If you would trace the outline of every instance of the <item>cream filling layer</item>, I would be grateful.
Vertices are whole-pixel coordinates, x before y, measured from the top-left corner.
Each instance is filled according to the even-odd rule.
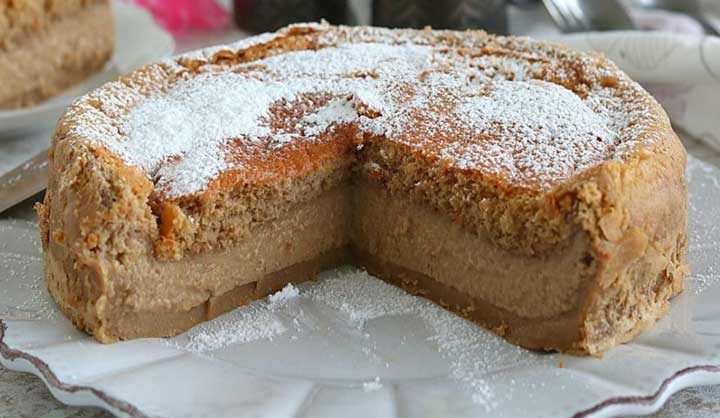
[[[480,299],[525,318],[548,318],[564,314],[578,308],[582,291],[593,271],[583,261],[590,252],[589,240],[578,234],[555,252],[536,257],[513,254],[494,245],[487,239],[470,232],[428,207],[405,198],[391,195],[379,187],[360,182],[355,191],[353,208],[354,214],[352,237],[354,245],[371,254],[410,270],[429,276],[440,283],[456,289],[475,299]]]
[[[320,255],[349,245],[349,225],[351,218],[351,189],[347,186],[341,186],[322,195],[311,201],[292,208],[282,217],[265,223],[251,231],[250,237],[231,247],[191,256],[187,256],[177,261],[159,261],[151,258],[149,263],[133,263],[133,271],[128,272],[127,289],[133,293],[125,299],[125,304],[140,310],[188,310],[215,296],[221,295],[238,286],[258,281],[272,273],[315,258]]]

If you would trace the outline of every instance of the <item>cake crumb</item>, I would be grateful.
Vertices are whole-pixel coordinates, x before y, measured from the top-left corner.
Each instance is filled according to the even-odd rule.
[[[297,287],[293,286],[293,284],[289,283],[281,290],[275,293],[270,295],[268,298],[269,307],[272,309],[280,306],[288,302],[288,301],[298,297],[300,293]]]

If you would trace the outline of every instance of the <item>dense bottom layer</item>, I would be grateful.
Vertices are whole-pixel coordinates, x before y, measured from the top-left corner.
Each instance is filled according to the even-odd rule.
[[[186,311],[140,311],[127,313],[112,327],[125,339],[174,336],[198,324],[273,293],[290,283],[296,284],[315,279],[320,272],[332,268],[349,264],[363,267],[377,277],[389,283],[400,287],[412,294],[425,297],[462,316],[486,327],[514,342],[527,348],[538,349],[569,347],[577,338],[577,334],[569,334],[564,330],[577,328],[577,318],[573,315],[566,315],[549,320],[529,320],[496,307],[490,303],[468,296],[423,274],[402,267],[366,252],[344,248],[338,248],[308,261],[301,262],[266,276],[260,280],[238,286],[223,294],[209,299],[202,304]],[[77,311],[60,302],[61,309],[77,326],[84,327]]]
[[[113,46],[113,24],[110,9],[106,4],[99,3],[87,7],[76,14],[59,19],[51,24],[48,28],[30,35],[20,44],[0,49],[0,92],[0,109],[5,109],[33,105],[76,84],[102,69],[112,54]]]
[[[426,275],[403,267],[375,255],[356,249],[339,248],[323,254],[315,258],[267,275],[260,280],[238,286],[223,294],[209,299],[204,303],[186,311],[140,311],[127,314],[112,327],[125,339],[152,337],[170,337],[181,333],[200,323],[211,319],[273,293],[290,283],[296,284],[315,279],[320,272],[332,268],[350,264],[364,268],[373,275],[414,295],[424,297],[461,316],[491,330],[511,342],[532,350],[554,350],[582,355],[586,351],[577,343],[581,342],[579,313],[575,312],[544,319],[528,319],[498,307],[485,300],[472,297]],[[625,335],[617,336],[619,343],[628,341],[641,331],[655,323],[656,317],[647,319]],[[60,308],[78,326],[82,328],[83,324],[76,311],[61,303]],[[657,315],[664,315],[666,306]]]
[[[344,247],[322,254],[311,260],[298,263],[284,269],[266,275],[260,280],[238,286],[220,295],[210,298],[203,303],[188,310],[160,310],[127,312],[112,325],[114,332],[123,340],[148,337],[170,337],[181,333],[200,323],[214,318],[236,308],[265,297],[281,289],[289,283],[299,283],[315,278],[322,271],[341,265],[348,264],[351,260],[349,251]],[[78,310],[72,308],[61,299],[54,295],[65,315],[69,317],[78,328],[86,329],[87,325],[83,316]]]
[[[500,308],[485,300],[473,297],[426,275],[403,267],[377,256],[366,252],[356,251],[357,264],[362,266],[371,274],[391,284],[400,287],[411,294],[424,297],[461,316],[487,328],[510,341],[526,348],[537,350],[549,350],[572,351],[580,338],[578,311],[551,318],[533,319],[524,318]]]

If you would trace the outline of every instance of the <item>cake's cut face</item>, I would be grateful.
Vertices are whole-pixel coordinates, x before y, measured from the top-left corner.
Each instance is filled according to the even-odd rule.
[[[51,177],[45,204],[40,209],[48,287],[73,322],[104,342],[137,337],[173,335],[239,305],[265,295],[288,282],[308,279],[323,268],[351,262],[416,294],[421,294],[528,348],[594,355],[629,339],[667,312],[670,298],[681,291],[685,273],[687,199],[684,179],[685,153],[661,108],[644,90],[604,58],[529,39],[495,37],[484,33],[336,27],[324,24],[295,26],[234,44],[199,51],[138,70],[87,95],[72,106],[58,124],[51,149]]]
[[[108,0],[66,0],[58,1],[36,0],[0,0],[0,87],[0,110],[32,105],[59,93],[102,69],[111,56],[114,43],[113,21]]]

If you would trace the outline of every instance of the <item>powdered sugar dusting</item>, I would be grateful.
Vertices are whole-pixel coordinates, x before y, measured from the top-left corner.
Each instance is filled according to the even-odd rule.
[[[490,170],[501,168],[511,173],[512,177],[549,178],[561,178],[588,167],[608,157],[616,140],[616,134],[609,130],[606,119],[593,111],[574,93],[558,85],[542,81],[497,81],[491,87],[488,95],[475,95],[463,99],[453,115],[467,127],[466,132],[479,140],[470,143],[454,142],[444,149],[441,155],[452,160],[458,167],[472,169],[480,167]]]
[[[263,339],[270,339],[287,331],[286,327],[279,318],[275,315],[275,311],[299,295],[299,291],[291,283],[281,290],[269,296],[266,300],[260,301],[222,316],[212,321],[206,322],[175,338],[168,340],[170,345],[176,348],[196,353],[210,352],[234,344],[240,344]]]
[[[690,274],[687,279],[687,291],[694,293],[702,293],[720,284],[720,257],[718,257],[718,248],[720,248],[720,224],[716,218],[708,219],[709,208],[717,209],[720,205],[720,180],[718,168],[695,157],[689,156],[686,171],[689,201],[688,226],[688,256],[691,268]]]
[[[431,334],[431,341],[435,343],[440,354],[450,362],[450,377],[457,381],[467,390],[474,401],[491,409],[495,404],[495,395],[487,375],[499,364],[512,364],[519,367],[542,364],[542,360],[531,354],[527,350],[511,345],[495,335],[423,298],[416,297],[369,275],[363,271],[355,270],[349,272],[339,273],[334,277],[321,281],[307,290],[304,296],[333,307],[361,327],[368,321],[376,318],[406,314],[420,317],[429,329]]]
[[[225,317],[204,324],[200,327],[192,330],[183,336],[184,342],[181,347],[187,351],[199,353],[212,351],[233,344],[240,344],[262,339],[271,338],[286,331],[286,327],[277,319],[273,316],[272,312],[265,303],[258,303],[241,310],[237,310]]]
[[[580,58],[586,85],[581,96],[559,84],[531,80],[543,77],[549,67],[555,71],[554,80],[573,79],[566,68],[551,61],[542,51],[503,54],[473,53],[443,45],[434,46],[427,32],[400,32],[364,28],[339,30],[334,38],[327,26],[306,27],[322,32],[320,49],[288,52],[243,64],[225,65],[203,64],[192,77],[173,66],[181,78],[164,92],[124,101],[135,104],[127,114],[113,117],[114,130],[87,126],[81,131],[118,154],[126,163],[140,167],[166,196],[180,196],[200,192],[223,171],[241,164],[228,158],[232,142],[266,144],[271,148],[290,146],[296,141],[312,141],[339,124],[357,124],[362,135],[381,135],[434,154],[450,166],[496,174],[518,184],[547,187],[602,160],[617,157],[633,147],[637,132],[627,131],[631,119],[635,130],[642,130],[643,106],[632,107],[632,101],[596,80],[590,84],[586,80],[612,77],[630,92],[637,88],[614,69],[597,68]],[[291,107],[309,94],[330,97],[323,105],[308,105],[298,123],[285,129],[272,128],[273,106],[284,103]],[[263,35],[234,45],[216,47],[177,58],[210,61],[212,57],[278,39],[287,32]],[[102,97],[104,113],[108,113],[115,96],[123,96],[120,88]],[[464,48],[478,48],[468,41]],[[252,159],[245,159],[243,164],[252,164]]]
[[[307,125],[303,132],[308,136],[316,135],[327,130],[333,124],[351,123],[356,120],[358,116],[357,112],[351,104],[343,100],[333,100],[325,106],[319,109],[317,112],[306,115],[301,121]]]
[[[363,382],[363,391],[366,392],[373,392],[379,390],[383,388],[383,384],[381,382],[379,377],[376,377],[375,379],[371,381]]]
[[[165,94],[152,97],[142,102],[128,114],[120,128],[120,133],[125,139],[107,141],[106,145],[120,155],[126,162],[140,167],[153,178],[158,188],[171,196],[190,194],[201,190],[223,170],[231,166],[225,159],[228,140],[239,139],[252,142],[271,141],[275,144],[283,144],[300,137],[299,132],[273,132],[267,121],[271,119],[270,106],[279,102],[293,102],[301,95],[325,92],[337,97],[326,106],[304,117],[307,140],[333,125],[355,121],[359,117],[353,106],[382,108],[383,104],[376,86],[370,85],[363,78],[348,77],[349,73],[375,70],[392,73],[400,58],[402,64],[420,67],[430,55],[428,47],[413,46],[397,47],[381,45],[355,44],[315,52],[303,51],[285,54],[254,63],[262,63],[268,71],[249,70],[245,72],[207,72],[179,82]],[[340,56],[353,57],[343,61]]]
[[[299,295],[299,291],[296,287],[291,284],[287,284],[282,290],[275,293],[269,296],[268,299],[269,305],[271,308],[279,306],[298,296]]]
[[[286,345],[313,336],[320,322],[316,316],[318,311],[326,312],[333,318],[345,318],[340,321],[330,320],[339,335],[355,332],[368,347],[358,347],[373,362],[379,360],[370,340],[367,327],[371,321],[405,315],[419,319],[426,327],[430,344],[449,364],[448,377],[457,382],[475,402],[491,410],[495,404],[495,394],[487,377],[500,364],[510,364],[520,367],[543,366],[543,357],[511,345],[495,335],[423,298],[413,296],[360,270],[354,269],[340,269],[327,273],[322,279],[295,287],[291,285],[261,301],[257,301],[214,320],[201,324],[184,334],[169,340],[171,346],[185,351],[208,354],[226,347],[264,339],[272,339],[289,332],[293,334],[285,341]],[[362,389],[368,393],[384,387],[379,377],[362,383]]]
[[[304,293],[312,299],[330,306],[347,315],[351,321],[361,323],[387,315],[396,315],[415,312],[419,309],[418,299],[400,289],[373,278],[363,271],[354,271],[350,273],[339,274],[335,277],[321,281]]]
[[[252,47],[268,43],[280,38],[284,35],[278,32],[279,33],[264,33],[256,35],[252,37],[242,39],[226,45],[216,45],[193,51],[182,54],[180,57],[172,58],[167,63],[173,67],[175,64],[175,59],[180,58],[188,60],[206,60],[210,59],[219,52],[224,51],[235,51]]]

